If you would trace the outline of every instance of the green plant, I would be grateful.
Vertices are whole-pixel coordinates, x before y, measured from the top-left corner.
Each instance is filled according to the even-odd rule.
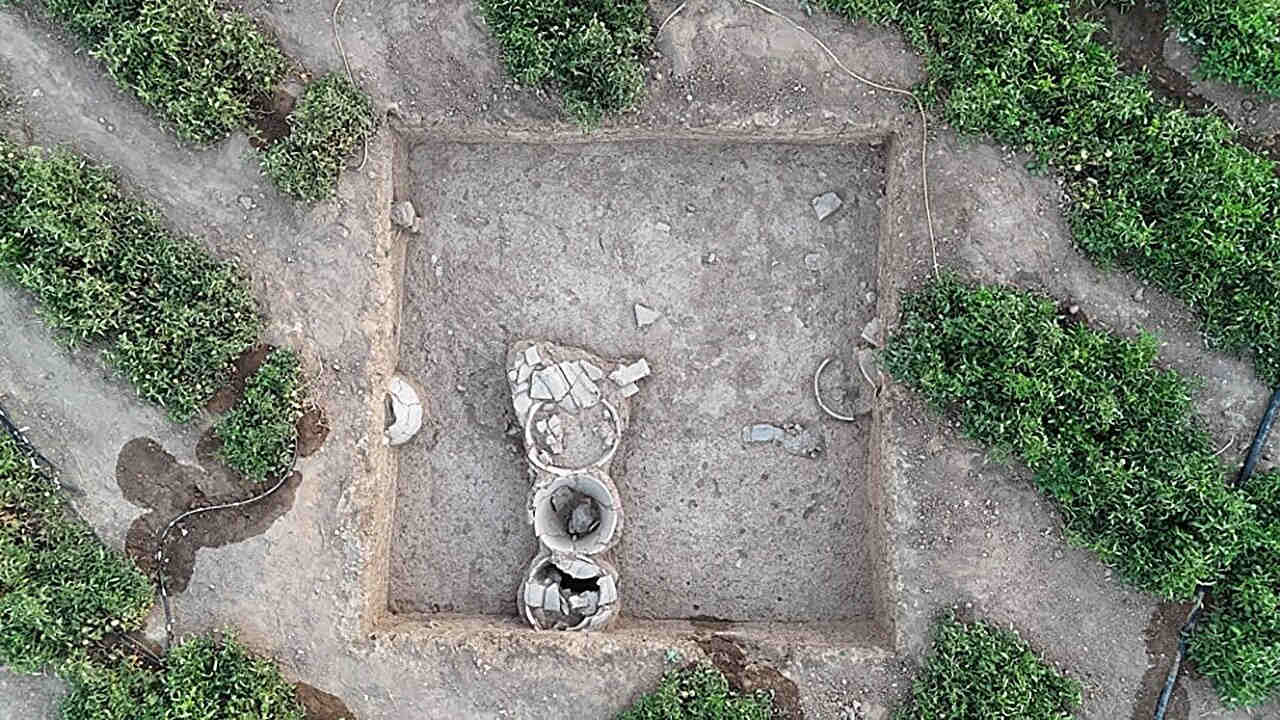
[[[150,583],[125,557],[104,547],[89,527],[73,516],[56,485],[33,470],[31,461],[8,435],[0,431],[0,664],[22,672],[38,671],[46,666],[57,666],[95,646],[109,635],[138,629],[150,609],[153,596]]]
[[[1092,550],[1136,586],[1172,601],[1193,597],[1198,582],[1216,582],[1241,548],[1241,533],[1248,521],[1248,504],[1225,485],[1211,445],[1192,412],[1188,380],[1156,366],[1157,342],[1150,335],[1131,340],[1060,320],[1052,301],[1016,289],[968,284],[949,275],[904,297],[900,322],[884,353],[886,367],[894,376],[922,393],[936,407],[952,411],[967,435],[1021,459],[1034,472],[1036,485],[1059,505],[1070,539]]]
[[[1205,77],[1241,84],[1280,97],[1280,0],[1166,0],[1169,23],[1179,29],[1183,38],[1189,42],[1201,61],[1198,72]]]
[[[296,424],[301,414],[301,391],[298,359],[292,351],[278,348],[268,356],[262,365],[246,382],[243,396],[231,412],[214,426],[214,432],[223,444],[218,454],[231,467],[243,473],[246,477],[259,482],[276,476],[288,468],[297,438]]]
[[[502,49],[505,64],[517,82],[525,86],[553,88],[559,91],[568,112],[586,126],[596,125],[605,113],[619,112],[633,106],[642,93],[646,74],[645,64],[654,33],[643,0],[480,0],[479,4]]]
[[[332,197],[336,190],[343,160],[371,136],[378,124],[377,113],[369,97],[342,75],[332,72],[309,84],[288,120],[291,129],[288,135],[270,146],[261,159],[263,169],[279,189],[300,200],[316,202]]]
[[[1232,564],[1224,580],[1211,587],[1205,612],[1191,637],[1190,654],[1198,671],[1212,680],[1221,698],[1230,706],[1258,705],[1280,690],[1280,470],[1252,477],[1242,489],[1256,508],[1256,524],[1247,535],[1245,549]]]
[[[1081,690],[1078,682],[1061,674],[1038,657],[1016,633],[981,622],[963,623],[948,615],[935,624],[932,651],[913,684],[910,700],[894,714],[895,720],[1069,720],[1081,700]]]
[[[1259,375],[1270,384],[1280,382],[1280,182],[1273,163],[1235,143],[1235,131],[1213,116],[1194,117],[1156,100],[1141,77],[1124,75],[1112,53],[1093,39],[1100,26],[1076,18],[1067,3],[1056,0],[823,0],[825,6],[844,15],[895,23],[925,56],[927,79],[918,91],[957,129],[1033,150],[1038,164],[1062,175],[1069,198],[1068,214],[1077,244],[1105,267],[1123,268],[1187,302],[1200,316],[1206,336],[1214,346],[1230,352],[1252,352]]]
[[[95,56],[102,60],[115,81],[172,123],[181,137],[202,144],[220,139],[237,129],[249,129],[256,103],[263,103],[284,75],[287,60],[275,44],[243,13],[218,9],[213,0],[42,0],[46,7],[80,37]]]
[[[126,658],[107,664],[81,662],[70,666],[65,674],[71,682],[73,692],[63,701],[63,720],[264,720],[303,720],[304,714],[291,685],[285,682],[274,663],[253,655],[233,638],[219,640],[206,636],[194,636],[174,647],[166,657],[162,669],[148,668]]]
[[[767,692],[761,691],[748,695],[741,694],[731,689],[725,676],[714,667],[706,664],[695,664],[680,669],[668,671],[655,691],[643,697],[631,707],[618,716],[616,720],[768,720],[774,716],[773,703]]]
[[[0,142],[0,172],[7,181],[0,188],[0,271],[37,297],[43,317],[71,343],[106,342],[105,358],[133,383],[142,397],[167,407],[174,419],[186,420],[208,400],[226,378],[231,362],[255,342],[261,324],[251,292],[234,267],[211,258],[189,238],[180,238],[167,230],[156,212],[126,195],[108,172],[67,151],[22,150]]]

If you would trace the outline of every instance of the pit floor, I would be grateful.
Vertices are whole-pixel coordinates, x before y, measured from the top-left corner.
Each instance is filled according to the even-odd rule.
[[[429,426],[402,451],[392,554],[390,610],[506,616],[515,612],[515,585],[537,547],[523,511],[528,484],[504,373],[506,347],[521,338],[540,338],[585,348],[604,357],[646,357],[654,370],[633,400],[632,419],[612,471],[623,498],[626,526],[614,556],[620,572],[622,611],[629,618],[807,623],[872,619],[872,565],[886,550],[871,546],[866,508],[871,419],[842,423],[824,418],[810,395],[811,373],[824,356],[849,351],[876,310],[877,240],[885,178],[884,148],[877,145],[758,144],[666,141],[575,144],[422,143],[411,149],[412,197],[427,227],[408,242],[399,370],[425,385]],[[821,431],[828,448],[817,460],[790,456],[779,447],[742,445],[742,427],[756,422],[796,422]],[[845,205],[821,223],[810,200],[830,190],[839,194]],[[647,330],[636,329],[633,304],[641,302],[664,316]],[[863,382],[856,370],[842,381],[851,389]]]

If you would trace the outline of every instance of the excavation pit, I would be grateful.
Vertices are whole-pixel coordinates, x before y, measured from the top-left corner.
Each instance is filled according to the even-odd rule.
[[[843,643],[880,639],[890,606],[880,506],[876,412],[846,424],[824,416],[812,399],[813,371],[825,356],[844,360],[826,371],[827,403],[851,412],[864,381],[852,359],[863,327],[877,315],[878,241],[886,173],[883,146],[874,139],[864,142],[669,141],[568,143],[420,143],[409,152],[409,195],[425,221],[423,234],[408,241],[399,369],[422,382],[429,416],[420,435],[400,449],[389,602],[393,613],[516,617],[515,592],[539,547],[527,522],[530,483],[521,427],[511,407],[505,360],[510,342],[524,337],[545,338],[617,360],[647,359],[653,374],[640,382],[610,473],[620,495],[627,523],[611,552],[618,571],[622,625],[659,621],[738,623],[815,631]],[[823,450],[813,458],[742,442],[742,428],[758,423],[797,423],[822,436]],[[811,201],[831,191],[843,200],[838,210],[820,221]],[[638,326],[636,304],[658,313]]]

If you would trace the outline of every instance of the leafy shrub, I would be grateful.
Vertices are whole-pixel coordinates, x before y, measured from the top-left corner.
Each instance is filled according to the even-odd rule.
[[[1225,485],[1208,438],[1194,419],[1188,382],[1176,373],[1156,367],[1157,341],[1150,335],[1131,340],[1077,325],[1063,327],[1052,301],[1013,289],[968,284],[949,276],[904,297],[900,324],[885,352],[886,366],[894,376],[922,393],[934,406],[953,411],[964,431],[974,439],[1021,458],[1034,473],[1037,486],[1058,504],[1071,540],[1094,551],[1134,585],[1171,601],[1193,597],[1198,582],[1217,581],[1240,549],[1240,535],[1248,520],[1248,505]]]
[[[289,119],[290,133],[270,146],[261,159],[264,170],[278,188],[299,200],[315,202],[332,197],[336,190],[343,159],[364,143],[377,127],[378,118],[371,99],[345,77],[336,73],[330,73],[309,85]]]
[[[1247,539],[1245,549],[1232,565],[1225,579],[1210,589],[1206,611],[1191,637],[1190,654],[1198,670],[1212,680],[1221,698],[1230,706],[1258,705],[1280,690],[1280,470],[1250,478],[1243,489],[1256,507],[1257,522]]]
[[[1198,70],[1203,76],[1248,86],[1280,97],[1280,0],[1166,0],[1169,23],[1179,28],[1182,37],[1190,43],[1201,61]]]
[[[8,435],[0,432],[0,664],[25,673],[50,665],[57,666],[110,634],[138,629],[151,607],[153,596],[150,582],[126,558],[104,547],[90,528],[72,515],[55,484],[35,473],[28,459]]]
[[[742,695],[731,689],[725,676],[714,667],[706,664],[696,664],[666,673],[656,691],[643,697],[630,708],[619,715],[616,720],[768,720],[774,716],[772,701],[767,692],[759,691],[751,695]]]
[[[288,467],[297,437],[295,425],[301,413],[299,361],[291,350],[277,349],[268,356],[262,365],[246,383],[243,396],[232,411],[213,428],[222,443],[220,455],[229,466],[255,481],[273,478]]]
[[[219,10],[213,0],[43,0],[44,4],[86,42],[94,55],[103,61],[115,81],[173,124],[181,137],[200,143],[212,142],[250,124],[254,103],[268,96],[285,73],[286,58],[275,44],[243,13]]]
[[[895,713],[895,720],[970,720],[980,718],[1011,720],[1069,720],[1081,700],[1081,690],[1078,682],[1061,674],[1040,659],[1016,633],[980,622],[964,623],[949,616],[935,624],[932,652],[913,684],[910,701]]]
[[[166,657],[163,670],[152,670],[126,659],[107,665],[84,662],[73,664],[66,673],[72,684],[72,692],[63,702],[63,720],[244,720],[303,720],[304,714],[291,686],[284,681],[275,665],[269,661],[256,657],[232,638],[218,641],[206,636],[195,636],[174,647]]]
[[[140,396],[165,406],[176,420],[187,420],[222,384],[231,362],[254,343],[261,325],[251,293],[233,266],[214,260],[190,239],[177,237],[166,229],[157,213],[125,194],[110,174],[69,151],[20,150],[0,143],[0,169],[12,181],[0,187],[0,271],[38,298],[42,315],[71,342],[107,342],[105,358],[136,386]]]
[[[653,30],[647,15],[645,0],[480,0],[479,4],[502,49],[505,64],[518,83],[531,87],[544,87],[558,90],[569,113],[585,125],[595,125],[605,113],[619,112],[632,106],[642,94],[646,74],[645,61],[652,42]]]
[[[1269,383],[1280,383],[1280,182],[1270,161],[1234,143],[1236,132],[1214,117],[1193,117],[1154,99],[1143,78],[1124,75],[1112,53],[1092,38],[1100,26],[1072,16],[1068,3],[1055,0],[907,0],[822,0],[827,7],[840,13],[899,24],[910,41],[924,53],[928,77],[920,91],[957,129],[1033,150],[1039,163],[1063,175],[1070,200],[1068,214],[1077,243],[1103,265],[1125,268],[1188,303],[1199,315],[1210,343],[1229,352],[1252,352],[1260,376]]]

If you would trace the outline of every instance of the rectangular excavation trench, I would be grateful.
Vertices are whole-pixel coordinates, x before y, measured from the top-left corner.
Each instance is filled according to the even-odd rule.
[[[391,552],[389,602],[391,613],[448,616],[514,616],[516,583],[537,547],[524,513],[528,481],[504,372],[505,349],[516,339],[539,338],[582,347],[604,357],[646,357],[654,370],[632,402],[632,420],[612,472],[622,494],[626,524],[615,553],[626,625],[659,621],[728,622],[805,631],[848,642],[878,639],[889,620],[887,588],[872,415],[847,424],[824,418],[811,397],[811,375],[822,357],[840,352],[847,358],[876,308],[880,218],[885,185],[885,149],[880,142],[839,144],[689,140],[576,143],[420,143],[408,153],[409,190],[425,226],[408,240],[399,369],[425,386],[428,421],[420,435],[401,449]],[[820,430],[828,446],[817,460],[788,455],[779,447],[742,444],[742,428],[755,422],[796,423]],[[844,200],[838,212],[819,223],[810,200],[833,190]],[[632,308],[639,302],[663,314],[646,330],[637,329]],[[864,382],[854,368],[845,383]]]

